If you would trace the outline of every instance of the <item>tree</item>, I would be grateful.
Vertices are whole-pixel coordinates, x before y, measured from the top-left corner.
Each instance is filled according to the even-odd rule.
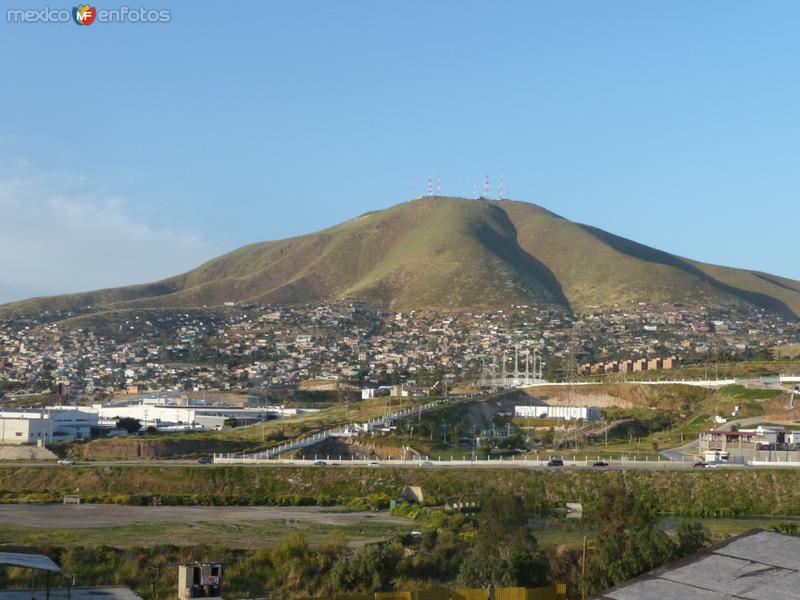
[[[654,510],[642,500],[621,487],[610,485],[601,490],[599,499],[593,511],[598,523],[598,534],[595,539],[596,547],[586,565],[586,574],[582,584],[584,594],[592,594],[623,582],[673,559],[678,555],[678,545],[663,531],[657,527]]]
[[[475,545],[461,564],[458,578],[460,583],[467,586],[483,587],[487,585],[502,586],[520,586],[535,587],[545,582],[548,568],[546,558],[539,550],[536,539],[528,524],[528,514],[525,508],[524,498],[508,492],[498,492],[487,496],[482,500],[478,534]]]
[[[117,420],[116,425],[117,429],[123,429],[130,434],[132,434],[138,431],[142,428],[142,424],[140,420],[130,417],[124,417]]]
[[[331,581],[333,588],[338,591],[361,591],[372,592],[386,590],[390,588],[403,554],[403,547],[397,542],[386,542],[366,545],[349,557],[343,555],[334,563],[330,573]]]
[[[458,576],[458,581],[460,585],[473,588],[484,588],[488,586],[500,587],[513,585],[513,576],[509,564],[494,554],[483,552],[474,547],[467,555],[461,564]]]
[[[524,499],[514,494],[503,492],[499,492],[485,496],[481,502],[481,512],[477,542],[478,549],[483,552],[495,554],[502,560],[508,561],[514,551],[529,551],[536,548],[537,542],[528,524],[528,515],[524,505]]]
[[[685,521],[680,523],[677,530],[678,550],[678,554],[680,557],[695,553],[702,549],[709,544],[711,540],[708,530],[702,523],[696,522],[687,522]]]

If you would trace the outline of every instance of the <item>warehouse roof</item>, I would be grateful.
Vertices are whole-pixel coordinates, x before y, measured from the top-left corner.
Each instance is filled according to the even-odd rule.
[[[103,587],[87,587],[55,588],[47,589],[43,588],[31,589],[6,589],[0,590],[0,600],[143,600],[140,596],[126,586],[107,586]]]
[[[689,598],[697,600],[774,600],[800,597],[800,538],[762,530],[756,530],[733,538],[697,554],[668,564],[593,597],[599,600],[635,600],[653,598],[661,600],[684,600]]]
[[[15,546],[0,546],[0,565],[8,565],[20,567],[50,571],[60,572],[61,570],[55,562],[47,556],[35,550],[23,547]]]

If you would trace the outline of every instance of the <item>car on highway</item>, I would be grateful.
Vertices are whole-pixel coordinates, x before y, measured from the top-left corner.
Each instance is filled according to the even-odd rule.
[[[212,457],[204,456],[205,457],[201,457],[197,460],[198,464],[213,464],[213,459]]]
[[[693,464],[692,466],[696,468],[703,468],[707,467],[706,463],[702,461],[698,461],[694,463]]]
[[[381,467],[382,465],[382,464],[376,461],[373,461],[367,464],[368,467]]]
[[[550,459],[547,464],[548,467],[563,467],[564,463],[562,459]]]
[[[315,466],[327,466],[327,462],[324,460],[317,460],[313,462],[314,467]]]
[[[421,465],[422,466],[427,467],[431,467],[433,466],[433,462],[429,461],[424,461],[420,463]]]
[[[60,465],[63,465],[70,466],[75,464],[75,461],[71,459],[61,459],[56,462]]]
[[[608,463],[601,460],[593,463],[592,467],[601,468],[608,467],[609,465]]]

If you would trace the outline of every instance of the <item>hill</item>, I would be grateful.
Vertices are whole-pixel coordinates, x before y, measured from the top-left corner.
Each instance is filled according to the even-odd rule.
[[[363,215],[320,232],[245,246],[208,262],[191,271],[154,283],[25,301],[1,306],[0,315],[62,310],[186,307],[212,306],[230,302],[300,303],[331,299],[363,300],[393,310],[432,309],[449,311],[503,307],[513,303],[557,305],[579,312],[590,306],[605,306],[632,301],[655,303],[665,302],[723,306],[746,302],[796,319],[800,313],[800,282],[763,273],[701,263],[663,252],[590,226],[571,222],[537,205],[515,201],[490,201],[443,197],[415,200]]]

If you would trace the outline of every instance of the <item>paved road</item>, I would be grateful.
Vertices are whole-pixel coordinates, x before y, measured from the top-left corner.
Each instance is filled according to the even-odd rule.
[[[192,462],[178,461],[144,461],[140,463],[125,462],[80,463],[71,467],[58,467],[65,469],[119,467],[127,468],[155,466],[160,467],[184,467],[222,469],[232,466],[256,469],[265,468],[299,467],[320,469],[357,468],[378,471],[383,468],[464,469],[524,469],[554,471],[567,470],[683,470],[692,468],[695,458],[686,454],[684,459],[645,460],[641,458],[635,461],[621,461],[614,458],[600,457],[610,465],[602,469],[593,467],[594,457],[586,461],[582,460],[574,461],[565,456],[565,467],[549,468],[544,461],[503,460],[482,461],[434,461],[428,466],[412,461],[403,462],[396,460],[379,462],[376,467],[367,466],[367,461],[333,461],[324,467],[313,466],[313,461],[271,459],[266,462],[228,465],[224,464],[201,465]],[[753,466],[745,465],[724,465],[725,470],[738,468],[755,469],[798,468],[797,463],[784,466],[780,465]],[[0,462],[0,467],[55,467],[54,463],[10,463]]]
[[[740,428],[744,428],[751,427],[758,424],[763,423],[765,417],[761,416],[757,416],[755,417],[751,417],[738,419],[730,421],[719,426],[718,429],[722,431],[731,431],[734,425]]]
[[[697,453],[699,444],[697,438],[692,441],[679,447],[659,451],[659,454],[665,459],[673,461],[687,461],[694,460]]]
[[[86,528],[116,526],[134,524],[175,523],[194,523],[198,522],[230,524],[240,524],[259,521],[296,522],[311,523],[334,526],[362,525],[372,523],[406,525],[410,522],[385,512],[346,512],[340,509],[319,507],[189,507],[157,506],[130,506],[95,504],[69,505],[48,505],[2,504],[0,508],[0,524],[12,524],[18,526],[38,528]]]

